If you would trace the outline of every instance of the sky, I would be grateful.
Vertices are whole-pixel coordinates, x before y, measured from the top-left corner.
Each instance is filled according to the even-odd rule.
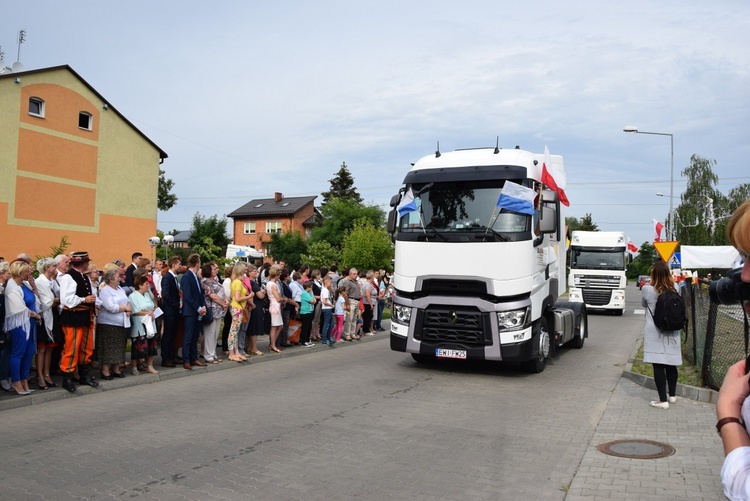
[[[464,1],[259,1],[131,0],[124,2],[37,0],[3,0],[0,6],[0,42],[7,66],[18,59],[18,30],[27,31],[19,59],[28,70],[68,64],[169,156],[161,166],[175,183],[176,207],[157,214],[160,231],[189,229],[194,215],[225,215],[255,198],[272,198],[275,191],[291,196],[321,195],[345,161],[365,202],[384,207],[399,188],[412,162],[435,151],[438,141],[442,150],[499,145],[563,155],[567,174],[568,216],[580,218],[589,213],[601,231],[624,231],[637,246],[653,239],[653,219],[664,221],[670,209],[670,136],[624,133],[624,126],[674,135],[674,206],[687,181],[680,174],[694,154],[714,160],[721,193],[750,180],[750,3],[741,0],[703,1],[554,2]]]

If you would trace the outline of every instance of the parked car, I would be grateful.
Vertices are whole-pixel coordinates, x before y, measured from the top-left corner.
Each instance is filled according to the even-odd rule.
[[[651,283],[650,282],[650,276],[646,275],[640,275],[638,276],[637,285],[640,290],[644,285]]]

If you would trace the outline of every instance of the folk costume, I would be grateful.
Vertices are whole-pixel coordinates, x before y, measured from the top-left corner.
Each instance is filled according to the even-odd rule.
[[[60,369],[63,374],[63,387],[70,392],[76,391],[73,381],[73,374],[78,366],[80,383],[95,387],[99,385],[89,373],[94,346],[93,325],[95,301],[87,301],[88,296],[94,296],[91,281],[81,270],[90,260],[87,252],[74,252],[71,257],[70,268],[67,274],[60,277],[60,299],[62,307],[60,322],[64,334],[65,340],[60,362]]]

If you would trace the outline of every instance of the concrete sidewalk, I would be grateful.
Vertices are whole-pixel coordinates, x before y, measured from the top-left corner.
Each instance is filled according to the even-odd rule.
[[[590,499],[671,500],[693,499],[716,500],[726,499],[723,494],[720,477],[724,457],[721,440],[715,430],[715,406],[709,403],[681,397],[667,411],[650,407],[649,402],[658,398],[656,391],[623,377],[616,386],[569,488],[566,500]],[[634,459],[607,455],[597,450],[597,445],[623,439],[649,440],[668,444],[676,450],[673,455],[657,459]]]

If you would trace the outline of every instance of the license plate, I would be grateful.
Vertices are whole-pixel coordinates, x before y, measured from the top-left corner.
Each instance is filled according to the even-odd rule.
[[[436,357],[444,358],[465,359],[467,358],[467,352],[464,350],[440,349],[436,349]]]

